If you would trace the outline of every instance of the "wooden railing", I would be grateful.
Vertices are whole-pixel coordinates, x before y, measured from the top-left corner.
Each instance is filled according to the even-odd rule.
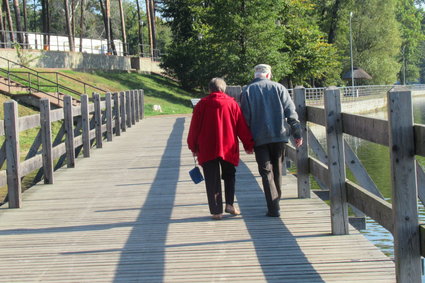
[[[130,90],[125,92],[115,93],[106,93],[103,100],[98,93],[93,93],[93,103],[89,104],[89,99],[87,95],[82,95],[80,106],[73,106],[71,96],[65,96],[63,109],[50,110],[50,104],[48,99],[40,99],[40,114],[22,117],[18,117],[17,104],[14,100],[4,103],[4,121],[0,121],[0,136],[6,137],[0,149],[0,168],[6,163],[6,170],[0,170],[0,186],[7,186],[9,208],[20,208],[22,204],[22,187],[21,178],[38,170],[35,178],[40,180],[44,176],[44,183],[54,184],[54,169],[62,166],[65,161],[68,168],[74,167],[76,157],[82,152],[84,157],[90,157],[90,150],[93,145],[101,149],[104,139],[111,142],[114,135],[119,135],[144,117],[144,90]],[[19,132],[34,128],[39,129],[32,145],[25,159],[21,160]],[[60,123],[61,127],[56,136],[52,137],[52,126],[55,122]]]
[[[413,123],[411,91],[403,89],[394,89],[389,91],[387,95],[388,105],[388,121],[351,114],[341,112],[340,90],[334,87],[325,89],[324,108],[306,106],[305,88],[296,88],[294,92],[294,99],[303,129],[304,144],[296,150],[291,144],[287,146],[287,156],[297,164],[298,192],[299,198],[310,198],[310,174],[329,190],[331,225],[332,233],[338,235],[349,233],[348,224],[348,204],[352,206],[373,219],[393,234],[394,238],[394,251],[396,266],[397,282],[421,282],[421,255],[425,256],[425,228],[419,225],[417,204],[418,196],[424,201],[423,197],[425,193],[424,185],[423,172],[414,155],[425,156],[425,126]],[[343,133],[390,147],[390,153],[392,188],[392,203],[383,200],[379,192],[371,186],[363,172],[355,179],[360,180],[358,185],[346,178],[346,165],[360,163],[351,150],[343,138]],[[326,127],[326,153],[322,148],[317,155],[320,161],[308,154],[310,148],[317,152],[318,144],[308,127],[307,122]]]

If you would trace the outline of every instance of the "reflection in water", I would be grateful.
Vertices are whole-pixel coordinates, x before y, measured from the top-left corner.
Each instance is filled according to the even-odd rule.
[[[391,183],[389,154],[388,147],[376,144],[351,136],[345,135],[344,137],[347,142],[352,148],[359,158],[369,174],[387,201],[391,202]],[[364,235],[384,252],[388,256],[393,257],[393,239],[392,234],[371,219],[367,219],[367,229],[363,231]],[[413,110],[414,122],[418,124],[425,124],[425,97],[414,97]],[[384,109],[383,111],[365,115],[382,119],[387,119],[387,113]],[[425,210],[421,203],[419,203],[419,221],[425,224]],[[324,134],[319,134],[319,140],[326,150]],[[416,157],[424,169],[425,167],[425,158],[421,157]],[[355,182],[355,179],[348,169],[347,172],[347,178]],[[320,129],[324,131],[323,127]],[[317,133],[316,129],[314,132]]]

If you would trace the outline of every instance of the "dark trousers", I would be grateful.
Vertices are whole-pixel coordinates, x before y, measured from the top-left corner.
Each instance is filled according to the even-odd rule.
[[[221,184],[221,179],[225,180],[224,181],[225,193],[225,198],[226,204],[233,205],[234,201],[235,187],[235,174],[236,170],[234,165],[221,159],[222,158],[219,158],[206,162],[202,165],[203,169],[207,195],[210,212],[212,214],[219,214],[223,213],[222,191]],[[220,166],[221,168],[221,175],[220,172]]]
[[[278,214],[280,209],[279,202],[281,197],[282,169],[283,165],[284,147],[284,142],[274,143],[266,144],[254,147],[256,161],[257,161],[259,173],[262,178],[263,187],[266,200],[267,204],[268,212],[272,214]]]

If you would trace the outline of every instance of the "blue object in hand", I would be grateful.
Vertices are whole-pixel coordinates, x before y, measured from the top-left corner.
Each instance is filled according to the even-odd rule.
[[[188,172],[192,180],[195,184],[197,184],[203,181],[204,179],[202,174],[198,166],[196,166]]]

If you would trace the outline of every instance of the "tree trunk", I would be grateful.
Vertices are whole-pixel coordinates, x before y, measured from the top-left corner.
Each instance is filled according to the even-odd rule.
[[[128,55],[128,48],[127,43],[126,32],[124,16],[123,8],[122,4],[122,0],[118,0],[120,12],[121,24],[122,35],[123,41],[123,54],[124,56]]]
[[[10,36],[10,38],[11,42],[15,42],[15,37],[13,31],[13,24],[11,15],[10,8],[8,0],[4,0],[3,2],[4,2],[6,10],[6,14],[9,28]]]
[[[106,28],[107,42],[107,53],[110,54],[112,53],[111,40],[111,36],[110,19],[110,0],[105,0],[105,4],[106,20],[106,25],[105,30]]]
[[[110,17],[108,20],[106,9],[104,8],[102,0],[99,0],[102,14],[103,16],[106,34],[107,34],[108,53],[116,55],[116,50],[115,45],[113,41],[113,35],[111,27],[111,22]],[[105,0],[108,2],[109,4],[109,0]],[[108,39],[109,37],[109,41]]]
[[[6,35],[4,31],[6,30],[5,25],[3,21],[3,13],[2,8],[3,4],[0,0],[0,43],[0,48],[4,48],[5,47],[4,43],[6,39]]]
[[[43,43],[43,48],[46,50],[50,49],[50,23],[50,19],[49,15],[50,13],[48,0],[41,0],[42,8],[41,14],[42,22]]]
[[[18,43],[19,43],[22,48],[23,45],[23,41],[24,43],[22,30],[21,23],[21,15],[20,11],[19,2],[18,0],[13,0],[13,3],[15,12],[16,26]]]
[[[146,12],[148,24],[147,23],[148,29],[149,40],[150,48],[150,56],[153,60],[153,43],[152,30],[152,26],[151,22],[152,22],[150,10],[150,0],[146,0]]]
[[[154,50],[154,53],[157,48],[156,32],[155,15],[155,9],[154,0],[150,0],[149,2],[150,6],[150,11],[151,17],[150,15],[151,20],[151,24],[152,28],[151,27],[152,33],[152,40],[153,52]],[[154,55],[155,57],[155,52]]]
[[[71,25],[70,20],[69,5],[68,0],[64,0],[65,9],[66,25],[66,29],[68,37],[69,44],[69,48],[71,52],[75,51],[74,45],[74,41],[72,33]]]
[[[75,0],[71,0],[71,9],[70,13],[71,23],[71,33],[73,37],[74,47],[75,50]]]
[[[335,2],[332,8],[331,15],[331,19],[328,36],[328,43],[333,44],[335,40],[335,36],[338,20],[338,12],[340,7],[341,1],[339,0],[335,0]]]
[[[83,41],[84,23],[84,0],[81,0],[81,8],[80,13],[81,11],[80,22],[80,44],[79,51],[82,52],[83,52],[82,45],[83,47]]]
[[[25,34],[24,42],[25,48],[29,48],[29,44],[28,35],[27,30],[28,32],[28,24],[27,9],[27,5],[26,0],[23,0],[23,8],[24,26],[24,36]]]
[[[138,52],[140,51],[142,56],[140,57],[143,57],[144,50],[143,43],[143,36],[142,31],[143,25],[141,24],[142,20],[140,10],[139,0],[136,0],[137,9],[138,21],[138,43],[139,45]]]

